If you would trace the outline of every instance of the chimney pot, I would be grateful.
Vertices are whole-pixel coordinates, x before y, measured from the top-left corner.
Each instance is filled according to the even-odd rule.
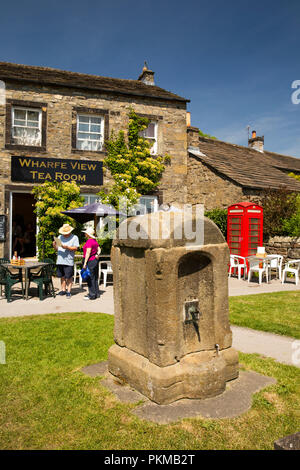
[[[261,136],[256,136],[256,131],[252,131],[252,135],[251,139],[248,140],[248,147],[263,153],[264,149],[264,136],[260,137]]]
[[[154,78],[154,72],[148,69],[148,67],[146,61],[144,63],[144,68],[143,66],[142,72],[138,78],[138,80],[142,82],[147,85],[155,85]]]

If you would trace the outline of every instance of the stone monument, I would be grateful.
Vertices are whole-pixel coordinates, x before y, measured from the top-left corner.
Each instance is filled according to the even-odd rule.
[[[203,239],[201,244],[190,243],[183,232],[183,211],[171,213],[160,212],[129,218],[120,225],[111,253],[114,277],[115,327],[115,344],[109,349],[108,366],[109,372],[158,404],[167,404],[183,398],[199,399],[216,396],[225,390],[226,382],[238,377],[238,354],[232,347],[232,335],[229,323],[228,300],[228,273],[229,249],[220,231],[212,221],[204,217],[200,219],[191,215],[191,224],[202,226]]]

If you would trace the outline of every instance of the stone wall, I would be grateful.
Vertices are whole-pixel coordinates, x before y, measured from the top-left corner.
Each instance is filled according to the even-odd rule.
[[[290,259],[300,259],[300,238],[295,239],[295,238],[278,236],[270,238],[265,244],[267,254],[278,254],[283,256],[285,260]]]

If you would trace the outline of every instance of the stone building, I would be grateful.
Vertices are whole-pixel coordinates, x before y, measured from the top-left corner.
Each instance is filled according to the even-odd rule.
[[[0,224],[1,231],[0,256],[12,256],[13,230],[24,230],[29,223],[36,228],[36,219],[33,212],[34,200],[31,191],[34,185],[53,179],[60,181],[77,181],[81,186],[81,192],[86,198],[86,202],[94,202],[96,193],[105,185],[109,183],[108,175],[102,175],[101,163],[105,155],[105,141],[112,131],[126,130],[128,126],[128,114],[131,107],[137,114],[148,117],[151,121],[146,135],[153,141],[153,154],[172,154],[172,163],[164,173],[158,193],[159,202],[167,201],[182,204],[186,201],[187,145],[186,122],[186,105],[188,100],[154,85],[154,73],[145,67],[137,80],[123,80],[63,71],[44,67],[36,67],[0,62],[1,99],[0,104]]]
[[[263,149],[264,138],[256,136],[254,131],[247,147],[242,146],[200,136],[198,127],[187,127],[188,141],[187,182],[188,191],[187,202],[192,204],[201,203],[205,205],[205,209],[209,210],[217,207],[225,208],[237,202],[258,200],[265,188],[277,189],[283,187],[292,191],[300,191],[300,182],[288,176],[289,173],[300,174],[300,159],[269,152]]]
[[[102,163],[105,156],[105,141],[113,131],[126,130],[128,126],[128,115],[131,108],[138,114],[150,118],[150,124],[144,135],[153,142],[152,153],[161,155],[168,154],[172,156],[171,163],[164,172],[158,190],[155,194],[144,196],[142,201],[147,212],[150,207],[157,208],[159,204],[166,203],[177,205],[203,203],[206,209],[226,206],[239,201],[250,200],[267,187],[279,188],[283,185],[291,190],[300,191],[300,183],[288,176],[289,170],[300,174],[300,159],[263,151],[263,138],[254,136],[248,143],[254,148],[243,147],[199,136],[199,129],[190,126],[187,105],[189,100],[156,86],[154,82],[154,73],[145,66],[137,80],[127,80],[77,73],[42,67],[29,66],[0,62],[0,257],[12,255],[13,239],[20,229],[24,230],[30,224],[36,231],[36,218],[34,214],[34,201],[31,191],[34,185],[53,179],[60,181],[76,181],[79,185],[87,203],[94,202],[98,191],[110,183],[109,174],[103,172]],[[34,246],[27,256],[36,255]]]

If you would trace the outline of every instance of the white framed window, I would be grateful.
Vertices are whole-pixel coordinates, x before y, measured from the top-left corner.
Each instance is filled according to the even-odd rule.
[[[151,121],[146,129],[140,132],[140,136],[141,136],[148,140],[151,146],[150,152],[153,156],[157,154],[157,122],[155,121]]]
[[[136,215],[142,215],[158,211],[158,200],[156,196],[141,196],[138,203],[134,208],[134,211]]]
[[[80,150],[101,151],[103,146],[104,136],[104,120],[102,116],[91,115],[85,114],[77,114],[77,142],[76,147]]]
[[[42,124],[42,111],[39,109],[33,109],[13,106],[12,109],[12,134],[13,142],[20,145],[41,146],[41,134]]]
[[[100,196],[93,194],[81,194],[82,197],[84,197],[84,205],[87,205],[92,204],[96,202],[100,202]]]

